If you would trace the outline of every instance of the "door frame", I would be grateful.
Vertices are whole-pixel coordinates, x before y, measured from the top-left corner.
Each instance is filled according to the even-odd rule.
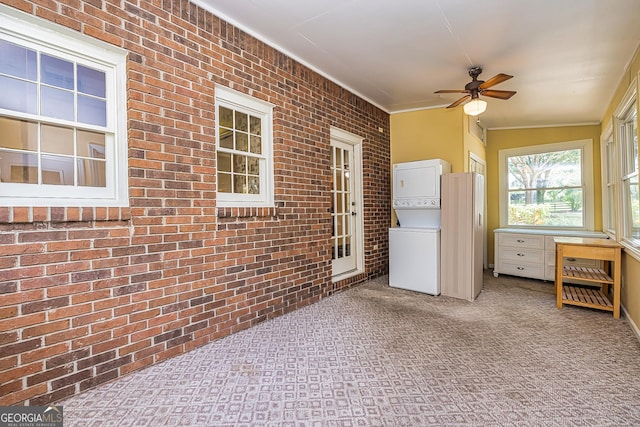
[[[355,269],[337,273],[333,272],[333,258],[332,261],[332,281],[335,282],[360,274],[364,272],[364,217],[363,186],[362,149],[362,145],[364,138],[354,134],[332,126],[330,128],[330,144],[332,148],[335,141],[336,142],[352,146],[353,150],[352,181],[354,186],[353,197],[355,204],[354,208],[356,213],[353,223],[353,237],[356,242],[352,242],[352,250],[355,251]],[[331,194],[333,198],[333,188],[331,188]],[[332,219],[331,227],[335,226]]]

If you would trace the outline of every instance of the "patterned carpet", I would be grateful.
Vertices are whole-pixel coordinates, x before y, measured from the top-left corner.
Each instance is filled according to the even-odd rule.
[[[485,289],[475,302],[431,296],[388,287],[385,276],[307,307],[58,403],[64,405],[65,427],[112,426],[545,426],[640,426],[640,344],[625,319],[615,320],[610,313],[570,306],[556,310],[552,284],[485,273]]]

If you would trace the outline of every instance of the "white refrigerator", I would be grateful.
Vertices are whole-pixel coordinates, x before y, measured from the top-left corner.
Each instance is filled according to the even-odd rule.
[[[442,179],[441,234],[441,291],[442,295],[473,301],[482,290],[483,283],[484,217],[484,177],[474,172],[443,175]]]

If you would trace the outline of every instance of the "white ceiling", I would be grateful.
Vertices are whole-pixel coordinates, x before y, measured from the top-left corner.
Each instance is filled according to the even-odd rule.
[[[513,79],[492,87],[501,90],[514,90],[519,92],[509,100],[486,98],[488,109],[479,118],[486,128],[521,127],[599,122],[640,40],[640,0],[219,0],[195,0],[201,5],[223,19],[246,31],[391,113],[447,105],[463,96],[456,94],[433,94],[438,89],[461,89],[471,80],[466,71],[472,65],[483,66],[482,81],[499,73],[514,75]]]

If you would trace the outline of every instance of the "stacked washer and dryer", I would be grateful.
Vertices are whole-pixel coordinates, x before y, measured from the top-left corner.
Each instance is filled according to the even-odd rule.
[[[396,213],[398,227],[389,228],[389,286],[436,295],[441,294],[440,281],[441,193],[441,176],[451,171],[451,164],[441,159],[432,159],[393,164],[393,207]]]

